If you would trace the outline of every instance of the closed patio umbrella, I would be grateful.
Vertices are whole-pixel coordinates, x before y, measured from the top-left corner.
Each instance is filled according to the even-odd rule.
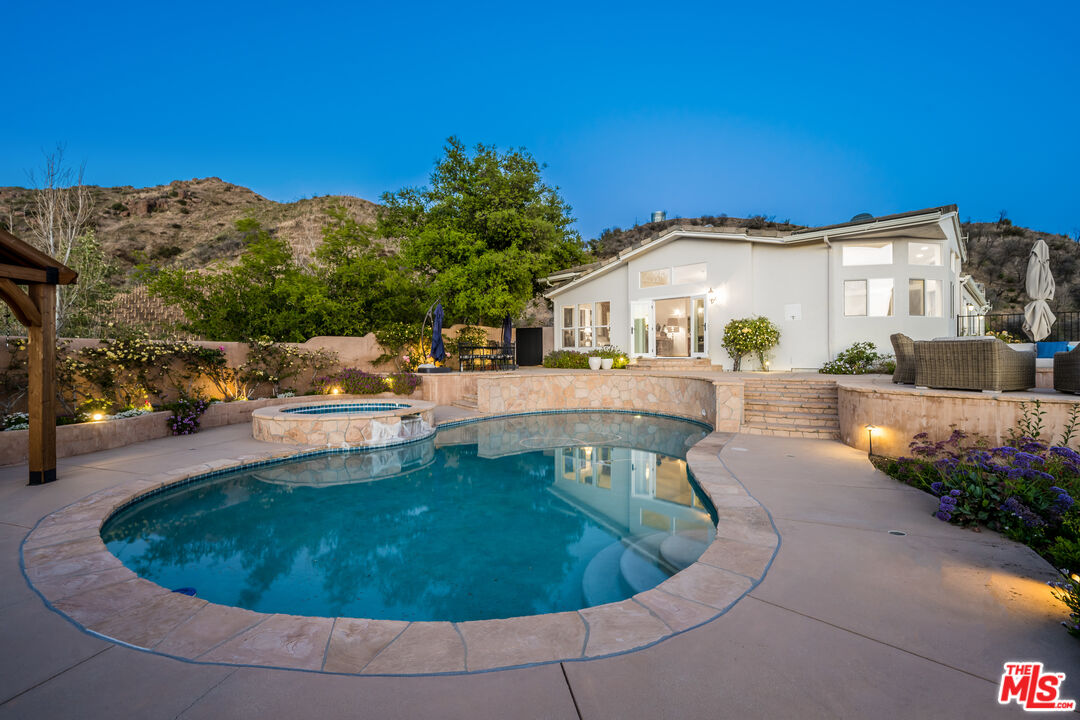
[[[502,342],[504,346],[509,346],[512,341],[512,320],[510,315],[506,315],[503,321],[502,328]]]
[[[1048,254],[1048,245],[1041,239],[1034,244],[1029,257],[1026,279],[1026,291],[1032,301],[1025,306],[1023,329],[1036,343],[1047,337],[1056,319],[1046,301],[1054,299],[1055,283],[1049,267]]]
[[[441,334],[444,317],[443,310],[440,302],[438,302],[434,310],[433,317],[433,326],[431,352],[430,354],[433,359],[438,362],[446,361],[446,354],[443,339]]]

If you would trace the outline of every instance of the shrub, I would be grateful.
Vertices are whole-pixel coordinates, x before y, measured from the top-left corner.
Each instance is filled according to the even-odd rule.
[[[353,368],[348,368],[334,375],[320,377],[315,380],[316,391],[321,394],[331,394],[336,387],[341,393],[348,394],[371,395],[389,391],[399,394],[409,395],[421,384],[420,376],[405,372],[393,374],[386,377]]]
[[[166,409],[172,410],[172,414],[166,419],[173,435],[187,435],[199,432],[201,417],[208,407],[210,402],[200,398],[181,398],[175,402],[166,405]]]
[[[586,369],[589,367],[587,354],[571,350],[555,350],[543,358],[543,366],[547,368],[570,369]]]
[[[722,346],[732,358],[734,371],[740,371],[743,357],[748,354],[755,353],[763,370],[766,365],[766,357],[769,350],[778,344],[780,337],[780,330],[772,321],[765,317],[757,317],[732,320],[725,325]]]
[[[1073,501],[1080,491],[1080,454],[1065,445],[1053,445],[1022,434],[1025,429],[1041,431],[1039,408],[1029,406],[1005,445],[991,448],[984,438],[969,439],[965,433],[955,428],[949,438],[934,442],[924,432],[916,435],[910,445],[911,456],[892,460],[878,459],[875,464],[890,475],[938,497],[938,504],[933,514],[940,520],[966,526],[982,525],[1028,545],[1059,568],[1065,580],[1051,583],[1055,596],[1070,608],[1070,621],[1063,623],[1073,635],[1080,636],[1080,583],[1072,573],[1080,569],[1080,511]]]
[[[988,336],[995,337],[1007,343],[1021,343],[1025,341],[1017,337],[1008,331],[1006,330],[991,330],[984,333]]]
[[[856,342],[850,347],[838,353],[835,359],[825,363],[818,372],[825,374],[847,374],[892,373],[895,369],[895,362],[890,355],[878,353],[875,344],[871,342]]]

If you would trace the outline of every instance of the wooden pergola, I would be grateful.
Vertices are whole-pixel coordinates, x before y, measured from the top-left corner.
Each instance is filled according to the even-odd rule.
[[[56,480],[56,389],[55,385],[57,284],[74,284],[78,273],[0,228],[0,297],[11,309],[15,317],[28,331],[29,485],[38,485]],[[19,285],[26,285],[25,292]]]

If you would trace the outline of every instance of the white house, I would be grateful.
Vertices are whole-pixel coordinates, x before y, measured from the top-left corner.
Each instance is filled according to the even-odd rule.
[[[872,341],[881,351],[891,352],[890,334],[899,331],[919,340],[957,334],[957,314],[964,314],[974,285],[961,280],[961,263],[967,258],[955,204],[882,217],[860,216],[847,223],[793,231],[757,230],[740,227],[674,227],[607,260],[553,274],[546,280],[555,287],[545,294],[554,304],[555,348],[584,350],[611,343],[640,358],[707,358],[713,363],[731,368],[731,360],[720,344],[728,320],[765,315],[781,328],[781,342],[770,354],[770,370],[815,369],[856,341]],[[757,361],[745,358],[744,370]]]

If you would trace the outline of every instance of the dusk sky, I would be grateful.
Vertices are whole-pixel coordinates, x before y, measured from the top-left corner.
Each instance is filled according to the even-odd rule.
[[[42,151],[65,142],[69,160],[86,166],[86,182],[101,185],[151,185],[215,175],[279,201],[344,192],[377,201],[381,192],[424,183],[447,137],[531,150],[571,206],[586,239],[611,226],[627,227],[661,208],[673,216],[766,214],[804,224],[839,223],[862,211],[878,215],[956,202],[963,218],[991,220],[1004,208],[1014,222],[1044,231],[1071,233],[1080,228],[1080,52],[1076,39],[1080,10],[1077,2],[730,3],[260,3],[7,3],[4,10],[5,111],[0,117],[0,185],[27,185],[27,171],[41,165]]]

